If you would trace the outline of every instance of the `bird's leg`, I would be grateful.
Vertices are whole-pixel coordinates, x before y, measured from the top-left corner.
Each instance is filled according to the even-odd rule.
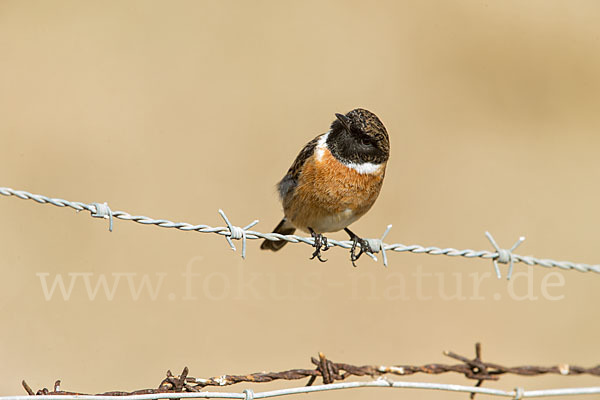
[[[367,252],[372,253],[372,250],[368,241],[357,236],[357,235],[347,228],[343,228],[349,235],[353,243],[350,252],[351,259],[353,267],[356,267],[355,261],[359,259],[362,254]],[[358,244],[360,244],[360,250],[358,254],[355,254],[356,249]]]
[[[320,234],[315,233],[313,229],[309,227],[309,230],[314,241],[313,247],[315,247],[315,250],[312,255],[310,259],[314,259],[315,257],[322,262],[326,262],[327,260],[321,258],[321,250],[326,251],[329,249],[328,245],[327,238]]]

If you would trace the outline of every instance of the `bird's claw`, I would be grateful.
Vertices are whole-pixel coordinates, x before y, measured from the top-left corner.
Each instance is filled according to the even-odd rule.
[[[310,259],[312,260],[316,257],[319,261],[324,262],[328,260],[321,257],[321,251],[325,251],[329,250],[327,238],[322,235],[323,234],[318,234],[311,230],[311,235],[314,239],[313,247],[315,247],[315,250],[312,255]]]
[[[363,253],[371,253],[373,252],[368,241],[364,239],[357,237],[359,236],[354,235],[352,239],[353,242],[350,251],[351,261],[353,266],[356,267],[355,261],[357,261]],[[360,250],[358,254],[356,254],[356,249],[359,243],[360,245]]]

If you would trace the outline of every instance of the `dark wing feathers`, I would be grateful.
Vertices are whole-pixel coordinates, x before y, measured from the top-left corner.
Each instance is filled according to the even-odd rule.
[[[313,155],[318,142],[322,135],[319,135],[305,145],[296,158],[286,174],[278,184],[278,190],[282,200],[291,192],[293,191],[297,184],[303,166],[308,158],[309,158]]]
[[[283,178],[277,185],[280,196],[283,202],[287,196],[293,192],[298,183],[302,168],[308,159],[313,155],[319,139],[323,135],[319,135],[304,146]],[[286,235],[290,235],[294,233],[295,229],[291,223],[285,218],[275,228],[274,232]],[[274,241],[264,240],[261,246],[261,249],[276,251],[283,247],[288,242],[284,241]]]

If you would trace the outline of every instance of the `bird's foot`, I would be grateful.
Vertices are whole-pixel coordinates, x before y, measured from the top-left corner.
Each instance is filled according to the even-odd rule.
[[[321,251],[326,251],[329,249],[328,245],[328,241],[326,237],[319,233],[319,234],[315,233],[311,228],[310,230],[312,238],[313,236],[314,242],[313,247],[315,247],[315,250],[312,255],[310,259],[312,260],[316,257],[319,261],[324,262],[328,260],[321,257]]]
[[[360,257],[364,253],[371,253],[373,252],[368,241],[359,237],[347,228],[344,230],[349,234],[352,241],[352,246],[350,250],[350,256],[353,267],[358,267],[355,263]],[[356,250],[359,244],[360,246],[360,251],[356,255]]]

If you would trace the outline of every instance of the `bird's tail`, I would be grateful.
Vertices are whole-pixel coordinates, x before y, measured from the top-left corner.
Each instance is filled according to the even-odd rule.
[[[273,233],[278,233],[284,235],[290,235],[294,233],[296,228],[284,217],[274,230]],[[281,240],[277,241],[273,241],[265,239],[261,245],[261,249],[266,250],[278,251],[288,242]]]

